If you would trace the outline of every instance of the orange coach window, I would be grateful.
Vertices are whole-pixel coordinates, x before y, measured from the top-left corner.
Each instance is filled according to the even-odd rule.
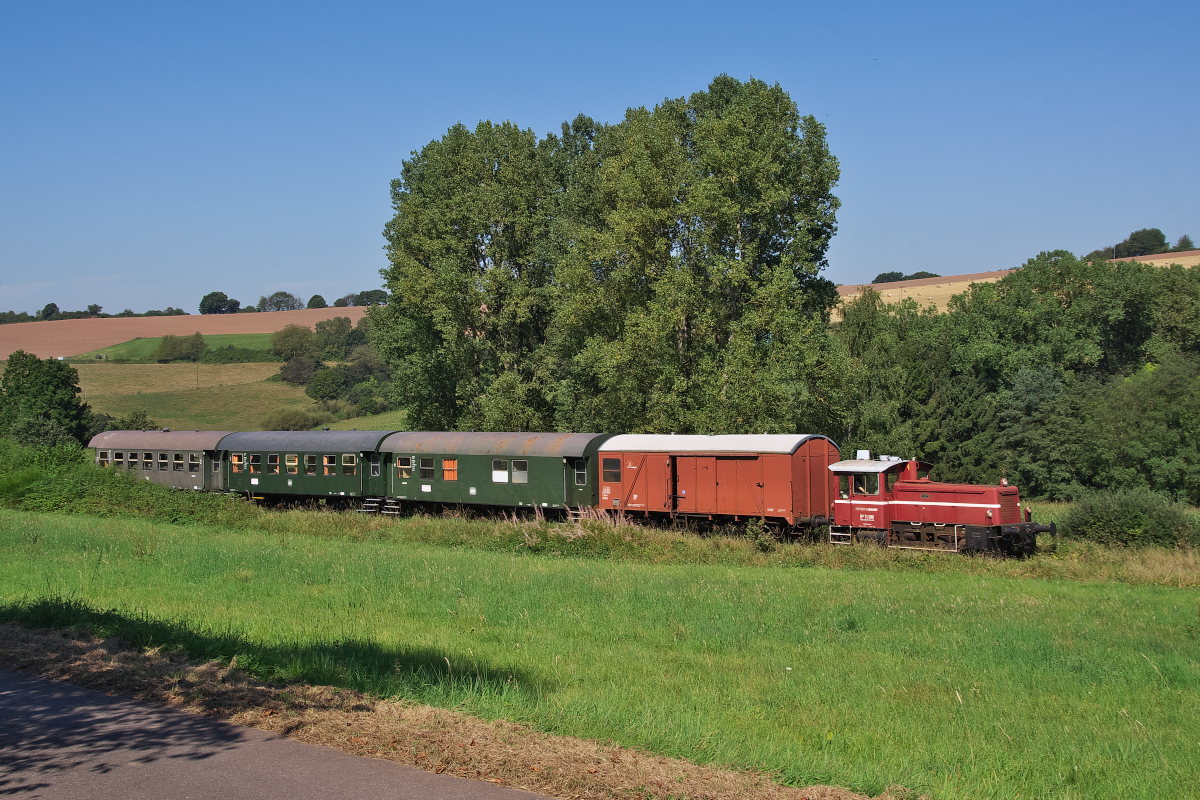
[[[244,454],[235,453],[231,455],[231,468],[233,473],[239,473],[244,471],[244,461],[245,457]]]
[[[450,481],[457,481],[457,459],[443,459],[443,480]]]
[[[323,455],[322,467],[323,465],[323,475],[328,476],[336,475],[337,467],[337,459],[336,455],[327,455]]]

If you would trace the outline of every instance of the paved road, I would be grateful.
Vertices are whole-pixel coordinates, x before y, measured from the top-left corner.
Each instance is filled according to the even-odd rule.
[[[174,710],[140,703],[61,683],[0,671],[0,795],[51,800],[137,800],[141,798],[244,798],[248,800],[325,800],[336,798],[463,800],[538,800],[539,795],[445,775],[437,775],[392,762],[348,755],[330,748],[293,741],[272,734]]]

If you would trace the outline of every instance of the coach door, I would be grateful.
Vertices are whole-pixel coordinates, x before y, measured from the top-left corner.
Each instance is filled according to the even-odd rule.
[[[763,516],[763,488],[762,466],[758,457],[754,456],[720,457],[715,458],[716,476],[716,510],[719,515]]]
[[[689,456],[679,455],[673,457],[674,467],[674,490],[675,510],[680,513],[712,514],[716,513],[717,497],[717,459],[712,456]]]

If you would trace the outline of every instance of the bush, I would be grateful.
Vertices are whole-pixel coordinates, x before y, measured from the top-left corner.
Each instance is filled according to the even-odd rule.
[[[339,370],[331,369],[326,369],[315,374],[309,382],[306,388],[306,394],[314,400],[332,400],[341,397],[345,391],[346,385],[346,378]]]
[[[318,368],[314,360],[305,356],[298,356],[285,363],[280,372],[280,378],[284,381],[296,385],[306,385],[312,378]]]
[[[263,421],[264,430],[291,431],[310,430],[333,420],[332,414],[321,412],[312,413],[303,409],[289,408],[276,410]]]
[[[1078,498],[1058,529],[1065,536],[1093,541],[1103,545],[1132,547],[1152,545],[1174,547],[1182,543],[1200,544],[1200,518],[1184,504],[1172,501],[1162,496],[1146,490],[1089,493]]]
[[[294,359],[300,356],[316,357],[319,353],[314,332],[310,328],[296,324],[289,324],[280,330],[273,333],[271,338],[272,350],[276,355],[286,359]]]
[[[185,337],[170,335],[165,335],[151,357],[155,361],[161,363],[172,361],[199,361],[209,349],[200,332],[196,332],[194,335]]]
[[[200,359],[201,363],[210,364],[261,363],[280,362],[280,358],[269,351],[244,348],[240,348],[230,345],[225,347],[209,351]]]
[[[72,434],[56,421],[38,417],[21,417],[12,425],[11,432],[14,438],[23,446],[36,448],[64,446],[78,447],[80,443]]]

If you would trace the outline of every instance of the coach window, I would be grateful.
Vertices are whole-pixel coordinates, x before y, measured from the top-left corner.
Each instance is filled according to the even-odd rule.
[[[124,468],[124,453],[120,451],[113,453],[113,464],[114,468]]]
[[[158,453],[158,471],[169,471],[169,453]]]
[[[249,454],[249,472],[252,474],[258,474],[262,472],[262,454]]]
[[[602,461],[603,481],[610,483],[619,483],[621,480],[621,460],[618,458],[604,458]]]
[[[153,453],[147,452],[142,452],[142,467],[143,471],[150,471],[154,469],[153,458]]]
[[[213,473],[219,473],[221,469],[221,462],[220,458],[213,458],[211,462],[212,464],[212,469]]]
[[[298,473],[298,463],[299,465],[298,455],[294,454],[287,454],[285,457],[286,472],[293,475]]]
[[[267,473],[276,475],[280,473],[280,458],[279,454],[267,454]]]
[[[412,478],[412,457],[406,456],[398,456],[396,459],[397,477],[404,479]]]
[[[453,459],[442,459],[443,480],[450,481],[457,481],[457,458]]]
[[[492,459],[492,481],[498,483],[507,483],[509,478],[508,467],[508,461],[500,459]]]
[[[576,486],[583,486],[587,485],[587,479],[586,462],[582,459],[577,459],[574,463],[574,478]]]
[[[515,484],[528,484],[528,460],[512,460],[512,482]]]
[[[317,455],[313,454],[306,454],[304,460],[305,474],[315,476],[317,473]]]
[[[239,473],[244,471],[244,463],[245,455],[243,454],[233,453],[235,454],[231,454],[231,468],[233,473]]]
[[[327,454],[322,457],[323,476],[331,476],[336,475],[337,459],[336,455]]]
[[[201,469],[201,457],[199,453],[189,453],[189,473],[198,473]]]
[[[110,462],[109,455],[109,451],[105,450],[99,450],[98,453],[98,462],[101,467],[107,467]]]
[[[380,460],[379,455],[372,455],[370,463],[370,477],[379,477],[381,473]]]
[[[183,453],[175,453],[173,456],[173,471],[184,471],[185,462]]]
[[[879,491],[879,477],[878,473],[860,473],[853,476],[853,485],[854,495],[859,496],[871,496],[878,495]]]
[[[419,458],[419,477],[423,480],[432,480],[435,475],[435,460],[432,458]]]
[[[342,475],[352,476],[356,475],[357,467],[357,457],[353,454],[342,454],[341,458],[342,470]]]

